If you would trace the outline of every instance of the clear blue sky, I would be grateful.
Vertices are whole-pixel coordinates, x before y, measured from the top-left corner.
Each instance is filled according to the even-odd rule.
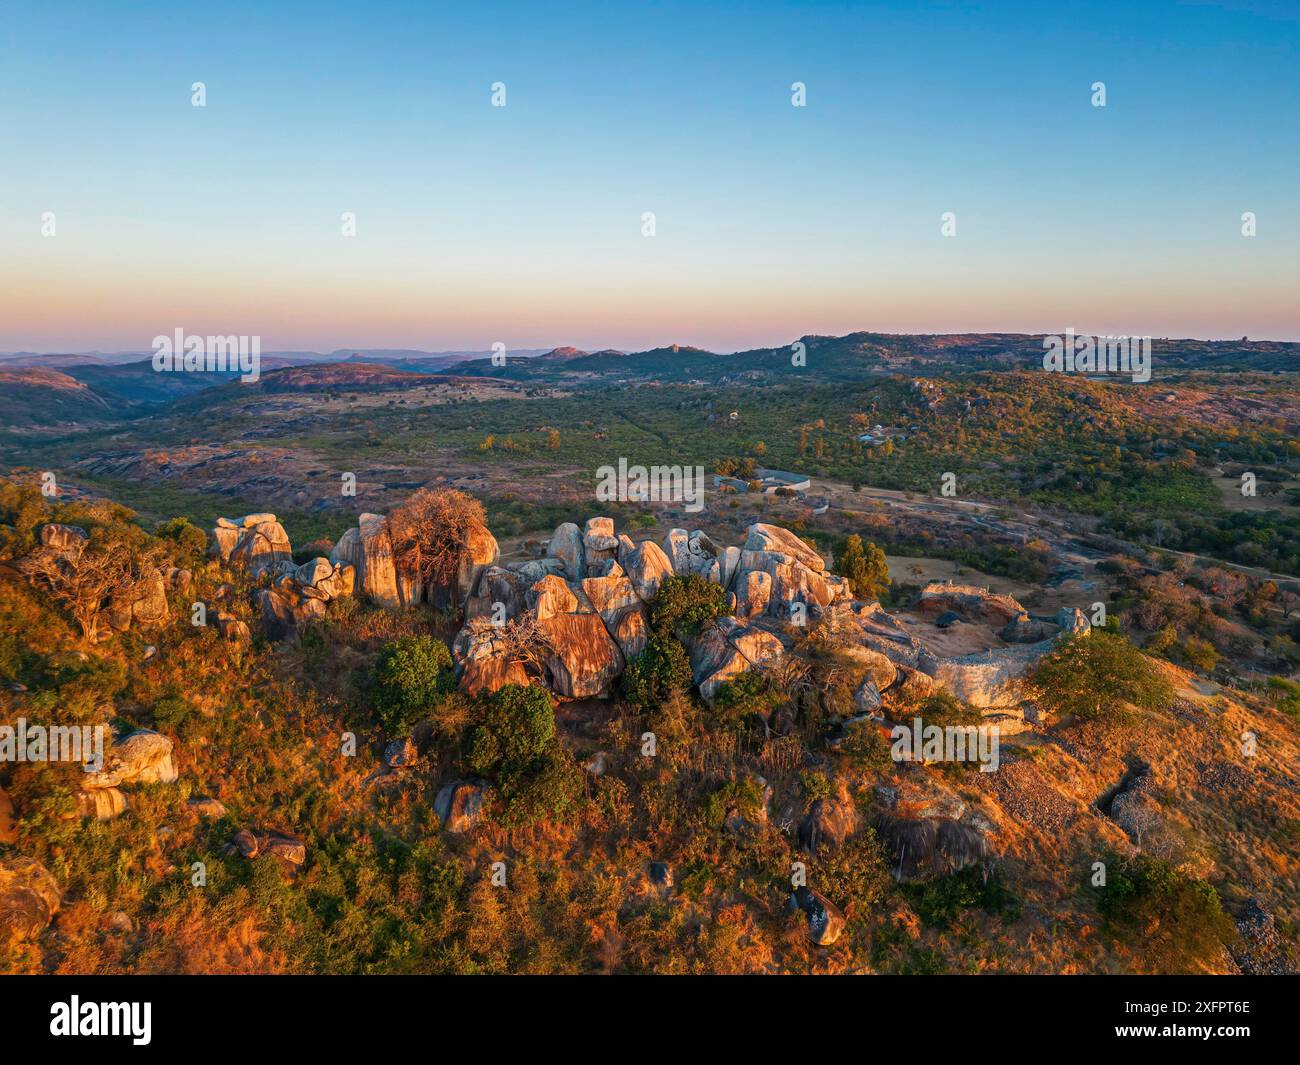
[[[171,330],[261,334],[265,348],[577,346],[640,347],[675,341],[726,350],[854,329],[931,332],[1001,329],[1300,339],[1300,3],[969,4],[337,4],[9,4],[0,22],[0,350],[134,349]],[[339,235],[341,212],[357,213],[357,237]],[[192,82],[206,82],[208,107],[190,107]],[[1258,237],[1240,236],[1242,212],[1257,213]],[[793,81],[807,83],[807,108],[790,106]],[[1090,106],[1092,82],[1106,82],[1107,108]],[[507,107],[490,107],[490,85],[506,83]],[[939,235],[943,212],[957,214],[957,236]],[[55,212],[57,236],[41,236],[41,215]],[[644,211],[656,213],[656,237],[641,236]]]

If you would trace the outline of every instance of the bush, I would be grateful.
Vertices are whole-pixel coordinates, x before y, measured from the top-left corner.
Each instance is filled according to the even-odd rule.
[[[727,614],[727,593],[721,586],[709,581],[701,575],[692,573],[684,576],[673,576],[665,579],[650,606],[650,626],[654,632],[665,636],[672,634],[683,640],[694,635],[706,621]]]
[[[541,820],[562,817],[576,806],[581,790],[580,772],[564,747],[557,741],[554,711],[549,692],[537,685],[506,685],[481,701],[481,722],[470,732],[467,762],[472,772],[494,780],[504,806],[503,823],[514,825],[527,824]]]
[[[766,676],[754,670],[750,670],[723,684],[717,689],[709,715],[717,723],[730,728],[738,728],[753,716],[764,717],[785,699],[784,695],[774,689]]]
[[[177,562],[185,566],[194,567],[203,561],[208,547],[208,536],[203,530],[194,525],[186,517],[176,517],[158,525],[155,530],[155,535],[176,545],[174,556]]]
[[[414,723],[434,713],[439,703],[454,691],[455,685],[450,652],[443,643],[430,636],[403,636],[387,644],[381,651],[376,668],[377,686],[372,698],[372,704],[387,736],[391,739],[405,737]]]
[[[1190,664],[1199,671],[1207,673],[1212,672],[1219,660],[1219,654],[1212,644],[1205,640],[1195,637],[1188,637],[1183,644],[1183,653]]]
[[[1020,900],[1005,888],[996,874],[988,875],[980,865],[971,865],[959,871],[920,883],[904,885],[903,892],[925,925],[940,929],[946,929],[963,909],[979,908],[990,914],[1002,914],[1013,921],[1024,910]]]
[[[649,637],[645,649],[631,661],[620,680],[623,698],[632,706],[644,713],[661,703],[673,692],[688,692],[693,680],[688,656],[682,644],[674,637],[656,632]]]
[[[1028,678],[1044,707],[1054,713],[1088,719],[1097,719],[1122,716],[1126,703],[1145,710],[1156,710],[1168,705],[1174,696],[1172,686],[1157,670],[1152,660],[1132,645],[1124,636],[1100,628],[1088,634],[1077,635],[1042,658]]]
[[[1095,888],[1098,908],[1111,935],[1142,956],[1149,967],[1159,972],[1193,972],[1200,963],[1214,960],[1224,945],[1234,942],[1237,935],[1233,921],[1223,912],[1217,892],[1210,884],[1181,872],[1174,864],[1155,856],[1140,854],[1129,860],[1112,855],[1107,863],[1108,875],[1106,886]]]

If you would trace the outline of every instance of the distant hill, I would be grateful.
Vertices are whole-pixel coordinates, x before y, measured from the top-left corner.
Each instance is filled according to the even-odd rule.
[[[257,383],[250,386],[267,393],[318,391],[330,389],[365,390],[380,390],[406,387],[424,376],[417,371],[378,363],[348,361],[339,363],[326,363],[284,368],[265,373]]]
[[[23,368],[14,370],[0,370],[0,426],[43,426],[72,423],[100,422],[129,414],[130,404],[100,394],[68,374],[43,368]]]
[[[68,367],[67,374],[101,394],[134,403],[151,404],[166,403],[238,379],[238,372],[157,372],[150,359],[137,362],[115,365],[92,363]]]

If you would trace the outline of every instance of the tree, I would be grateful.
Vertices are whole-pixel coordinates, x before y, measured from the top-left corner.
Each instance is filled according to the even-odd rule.
[[[864,547],[860,535],[852,534],[848,537],[837,561],[837,573],[850,581],[855,596],[861,599],[878,599],[888,590],[890,583],[887,562],[883,551],[871,541]]]
[[[561,435],[558,429],[551,429],[548,431],[547,444],[548,449],[553,451],[561,449]]]
[[[482,504],[473,497],[454,489],[421,489],[389,515],[388,528],[397,571],[410,579],[441,588],[450,587],[455,580],[472,535],[485,525],[486,517]]]
[[[387,644],[381,651],[375,670],[377,686],[372,697],[372,704],[389,739],[407,736],[413,723],[433,714],[439,703],[455,690],[451,655],[443,643],[430,636],[403,636]]]
[[[578,804],[582,777],[567,751],[557,740],[554,711],[549,692],[540,686],[510,684],[483,699],[480,723],[472,730],[469,741],[468,766],[473,772],[493,779],[505,805],[503,819],[506,824],[526,824],[544,819],[561,817]]]
[[[84,640],[91,641],[96,636],[100,614],[112,599],[129,599],[133,591],[151,576],[156,577],[163,554],[158,547],[144,543],[145,535],[141,530],[99,526],[92,529],[86,538],[74,537],[64,547],[42,546],[20,561],[19,567],[33,583],[44,588],[69,614],[81,630]]]
[[[1173,697],[1173,688],[1155,666],[1154,661],[1134,647],[1124,635],[1094,628],[1090,633],[1079,634],[1042,657],[1028,679],[1042,705],[1051,712],[1087,719],[1098,719],[1123,715],[1125,703],[1146,710],[1156,710],[1168,705]]]

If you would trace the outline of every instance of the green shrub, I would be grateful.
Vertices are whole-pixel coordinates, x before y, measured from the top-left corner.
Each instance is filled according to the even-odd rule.
[[[662,635],[675,634],[680,640],[694,635],[706,621],[727,614],[727,595],[724,589],[701,575],[692,573],[684,576],[672,576],[664,580],[650,606],[650,625],[653,631]]]
[[[440,702],[455,689],[451,654],[443,643],[431,636],[403,636],[385,645],[380,654],[376,667],[376,686],[372,698],[372,704],[388,738],[399,738],[408,735],[412,725],[423,718],[432,715]]]
[[[763,717],[783,701],[785,696],[774,689],[766,676],[754,670],[750,670],[719,686],[714,696],[713,703],[708,712],[708,717],[716,723],[729,728],[739,728],[754,716]]]
[[[655,632],[649,637],[645,649],[630,662],[621,679],[621,693],[628,703],[641,712],[646,712],[661,703],[673,692],[688,692],[693,680],[687,652],[680,642],[672,636]]]
[[[1125,703],[1145,710],[1155,710],[1167,706],[1173,699],[1173,687],[1157,670],[1152,660],[1136,648],[1123,636],[1101,628],[1078,635],[1041,658],[1029,678],[1043,706],[1054,713],[1092,719],[1123,716]]]
[[[1159,972],[1195,971],[1199,963],[1213,960],[1225,945],[1234,942],[1237,934],[1233,922],[1223,910],[1217,892],[1208,882],[1188,876],[1169,861],[1142,853],[1129,860],[1113,854],[1107,862],[1107,884],[1095,889],[1097,906],[1109,933],[1141,956],[1150,968]]]
[[[581,790],[581,773],[566,750],[557,740],[553,705],[547,689],[532,685],[507,685],[480,701],[481,721],[470,731],[467,760],[471,771],[494,781],[504,806],[503,821],[508,824],[524,824],[563,816],[576,806]]]
[[[925,925],[940,929],[946,929],[963,909],[979,908],[990,914],[1001,914],[1010,919],[1018,917],[1023,908],[1021,902],[1001,882],[997,874],[987,874],[981,865],[972,865],[953,873],[919,883],[904,885],[903,892]]]
[[[204,559],[208,546],[208,536],[203,530],[194,525],[186,517],[177,517],[161,523],[155,529],[155,535],[176,545],[174,556],[177,562],[186,566],[195,566]]]

